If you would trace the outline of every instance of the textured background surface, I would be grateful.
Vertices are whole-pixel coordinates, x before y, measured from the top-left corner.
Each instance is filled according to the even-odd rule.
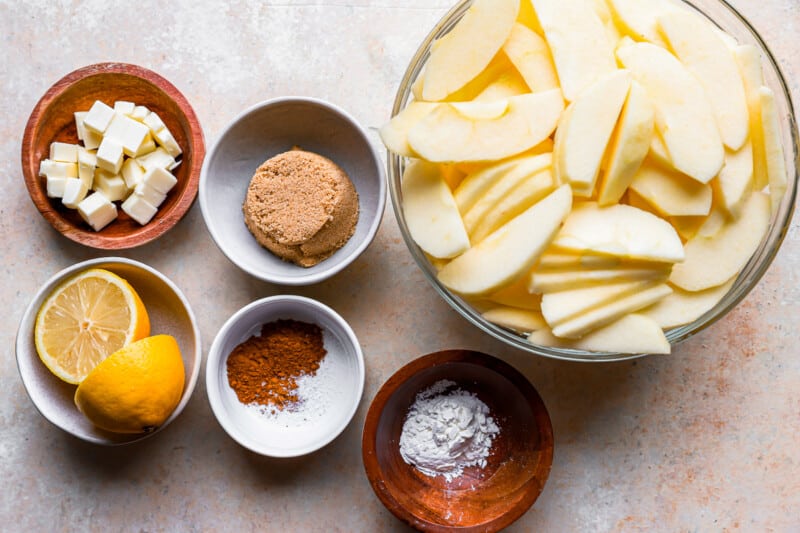
[[[298,460],[274,461],[252,455],[229,439],[212,417],[202,379],[184,414],[170,427],[145,443],[120,449],[100,449],[75,440],[47,423],[30,403],[17,373],[13,345],[19,317],[39,286],[60,268],[104,253],[80,247],[56,234],[29,201],[19,166],[20,141],[29,112],[46,89],[67,72],[84,65],[107,60],[133,62],[159,72],[174,83],[194,105],[210,145],[226,122],[245,108],[266,98],[294,94],[321,97],[344,107],[373,131],[387,119],[399,80],[418,43],[450,5],[449,0],[211,1],[144,2],[41,0],[23,2],[0,0],[0,235],[3,278],[0,299],[6,310],[0,337],[0,479],[0,521],[4,530],[127,530],[405,531],[373,494],[360,465],[360,434],[366,408],[380,385],[405,362],[434,350],[457,347],[479,349],[502,357],[523,371],[539,390],[551,413],[557,443],[550,481],[535,506],[511,529],[515,531],[800,530],[800,365],[797,322],[800,316],[800,238],[796,221],[779,256],[758,287],[729,317],[682,345],[670,356],[602,366],[563,363],[525,356],[479,334],[433,293],[402,243],[390,206],[373,246],[345,272],[316,287],[287,291],[315,297],[337,309],[352,325],[364,348],[368,378],[360,410],[344,434],[321,452]],[[169,276],[185,292],[199,320],[206,351],[219,327],[236,309],[257,298],[286,290],[254,280],[231,265],[212,243],[196,204],[185,219],[161,240],[121,255],[148,263]],[[734,4],[765,37],[789,80],[794,100],[800,104],[800,8],[796,0],[734,0]]]

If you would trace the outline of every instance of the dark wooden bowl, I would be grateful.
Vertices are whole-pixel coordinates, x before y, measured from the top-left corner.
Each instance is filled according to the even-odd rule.
[[[399,369],[381,388],[374,399],[367,414],[362,440],[362,456],[368,478],[377,496],[393,514],[416,529],[435,532],[464,531],[497,531],[507,526],[524,514],[539,496],[549,475],[553,454],[553,436],[550,418],[541,398],[527,379],[507,363],[483,353],[461,350],[440,351],[420,358]],[[486,468],[470,467],[460,477],[448,482],[442,476],[428,477],[404,461],[399,452],[399,441],[405,417],[417,394],[443,378],[453,381],[463,390],[475,393],[490,409],[501,431],[495,438]]]
[[[205,152],[203,133],[197,117],[188,101],[169,81],[149,70],[135,65],[119,63],[100,63],[75,70],[54,84],[37,103],[27,122],[22,143],[21,160],[24,179],[32,200],[45,219],[58,231],[69,239],[91,247],[103,249],[123,249],[135,247],[156,239],[175,225],[185,214],[194,202],[197,193],[200,171]],[[54,141],[79,143],[73,113],[77,111],[87,111],[96,99],[111,105],[118,100],[131,101],[157,112],[172,133],[183,151],[181,164],[173,171],[178,181],[149,224],[141,226],[120,210],[118,218],[97,233],[83,221],[76,210],[65,208],[59,199],[48,198],[46,194],[46,180],[38,176],[40,160],[48,157],[50,143]]]

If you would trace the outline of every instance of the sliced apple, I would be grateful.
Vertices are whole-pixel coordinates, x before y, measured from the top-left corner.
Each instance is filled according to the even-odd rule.
[[[535,294],[543,294],[613,282],[645,280],[650,281],[666,281],[670,274],[670,268],[657,268],[653,267],[637,268],[616,267],[608,269],[594,269],[567,271],[534,271],[530,276],[528,291]]]
[[[742,147],[749,135],[749,120],[747,103],[742,79],[732,52],[710,22],[697,13],[681,10],[676,10],[658,17],[659,26],[670,47],[680,61],[701,83],[705,89],[720,131],[720,135],[725,146],[734,151]]]
[[[572,110],[564,115],[559,122],[555,141],[557,157],[555,164],[556,177],[560,183],[570,183],[576,196],[587,197],[592,196],[602,160],[630,87],[631,79],[627,70],[617,70],[604,76],[584,90],[579,97],[570,104]]]
[[[750,119],[750,129],[753,154],[753,177],[755,190],[760,190],[767,186],[768,182],[767,167],[761,116],[761,99],[759,90],[764,84],[761,59],[758,49],[751,45],[742,45],[734,48],[733,52],[741,74],[746,96]]]
[[[753,189],[753,153],[752,144],[748,141],[737,152],[726,151],[725,164],[717,177],[711,182],[723,208],[732,216],[738,216],[743,203]]]
[[[607,0],[614,21],[621,31],[637,41],[646,41],[666,48],[666,43],[658,28],[658,18],[663,14],[671,12],[677,9],[673,3],[662,0]]]
[[[442,100],[464,86],[484,69],[500,49],[508,36],[519,12],[520,0],[475,0],[459,22],[452,30],[433,44],[430,57],[427,63],[422,91],[422,98],[427,101],[437,101]]]
[[[497,109],[497,102],[472,103],[469,117],[448,103],[443,103],[414,125],[408,132],[408,142],[412,150],[421,157],[433,162],[471,162],[503,159],[525,151],[544,141],[554,131],[563,107],[563,97],[558,89],[508,98],[507,111],[500,118],[485,119],[470,118],[477,115],[476,106],[486,105],[490,109]]]
[[[379,133],[382,140],[387,149],[399,155],[406,157],[416,157],[416,155],[408,143],[408,133],[409,129],[434,110],[439,104],[435,103],[421,102],[412,102],[407,107],[402,110],[380,129]]]
[[[647,160],[637,172],[630,186],[633,190],[662,213],[668,216],[705,216],[710,212],[712,201],[712,189],[710,185],[700,183],[680,173]]]
[[[686,258],[684,262],[675,266],[670,277],[671,283],[685,290],[695,292],[722,285],[740,272],[758,247],[769,226],[770,214],[770,198],[762,192],[754,192],[743,205],[740,218],[730,220],[712,237],[698,235],[686,243]]]
[[[449,258],[457,256],[469,248],[469,239],[450,189],[443,179],[439,166],[420,160],[414,160],[406,167],[401,185],[403,197],[403,209],[407,226],[414,241],[427,253],[438,258]]]
[[[601,78],[617,69],[612,43],[608,41],[604,25],[594,8],[593,0],[530,0],[533,6],[550,48],[564,97],[569,101],[575,100],[581,92]]]
[[[502,74],[483,89],[481,93],[476,96],[473,101],[478,102],[483,102],[501,100],[506,99],[513,96],[517,96],[532,92],[517,70],[512,68]]]
[[[536,330],[527,339],[537,345],[600,352],[613,352],[633,354],[670,354],[670,345],[661,328],[650,318],[637,314],[630,314],[604,327],[591,332],[580,339],[569,340],[555,337],[549,329]]]
[[[673,293],[651,306],[638,312],[652,319],[662,328],[667,329],[691,323],[710,310],[728,293],[735,280],[732,279],[725,284],[702,291],[696,292],[689,292],[673,286]]]
[[[537,265],[537,271],[564,270],[575,270],[579,268],[598,269],[607,269],[614,268],[620,265],[622,260],[619,256],[561,252],[555,252],[550,249],[542,255]]]
[[[462,214],[464,225],[470,235],[484,217],[494,211],[494,207],[512,191],[526,181],[552,166],[552,154],[549,153],[521,159],[516,166],[505,173],[486,190],[472,207]]]
[[[670,158],[663,140],[658,132],[655,132],[652,138],[649,155],[653,157],[655,161],[665,166],[675,168]]]
[[[724,150],[718,127],[704,88],[700,83],[672,54],[660,47],[649,43],[637,43],[617,49],[617,56],[623,65],[630,70],[634,78],[644,86],[656,109],[655,120],[656,129],[664,142],[670,160],[676,169],[703,183],[707,183],[719,173],[724,161]]]
[[[761,105],[761,122],[765,151],[766,163],[772,212],[778,211],[787,187],[787,171],[783,148],[777,107],[774,92],[765,86],[759,90]]]
[[[554,327],[587,312],[614,302],[633,293],[649,288],[653,284],[648,281],[625,281],[621,282],[605,284],[549,293],[542,295],[541,311],[548,325]]]
[[[549,194],[556,188],[554,176],[551,168],[546,168],[528,177],[511,190],[488,210],[480,221],[476,223],[472,229],[467,228],[471,241],[476,243],[481,241],[498,228],[523,212]],[[465,227],[467,225],[465,216]]]
[[[677,262],[684,259],[683,247],[679,237],[672,226],[661,218],[636,208],[621,204],[601,208],[594,202],[584,202],[575,208],[565,222],[563,227],[554,241],[555,246],[577,252],[589,252],[610,254],[633,259],[640,259],[664,262]]]
[[[532,294],[527,289],[527,276],[523,274],[516,281],[494,293],[489,294],[486,298],[489,301],[499,305],[537,311],[541,311],[541,296]]]
[[[569,213],[572,203],[572,196],[569,187],[563,186],[497,230],[488,237],[446,265],[438,274],[439,280],[448,288],[463,295],[485,295],[512,283],[520,275],[530,269],[544,250],[548,246]]]
[[[499,306],[482,313],[483,318],[492,323],[501,327],[511,329],[522,334],[528,334],[532,332],[546,327],[546,322],[542,316],[541,312],[505,306]]]
[[[514,65],[531,91],[538,92],[555,88],[559,88],[558,78],[550,51],[546,41],[536,33],[520,23],[516,23],[513,27],[508,39],[503,46],[503,50],[509,59]],[[529,4],[529,0],[521,1]]]
[[[634,81],[631,85],[619,122],[611,142],[605,173],[599,185],[598,200],[599,205],[604,206],[618,203],[647,155],[654,135],[654,108],[645,90],[639,83]]]

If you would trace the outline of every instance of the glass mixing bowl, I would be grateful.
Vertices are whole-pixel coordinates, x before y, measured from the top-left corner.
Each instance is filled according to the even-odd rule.
[[[781,124],[781,133],[789,179],[787,189],[779,209],[773,215],[767,234],[724,298],[714,307],[692,323],[668,330],[665,335],[673,346],[706,328],[721,318],[739,303],[755,286],[771,264],[788,230],[794,208],[800,164],[798,130],[794,110],[785,80],[772,54],[761,37],[743,16],[723,0],[682,0],[686,5],[697,10],[742,44],[752,44],[758,48],[762,56],[765,84],[775,92]],[[445,301],[479,329],[516,348],[538,355],[565,360],[598,362],[603,361],[615,361],[640,357],[646,354],[603,353],[541,346],[531,343],[521,335],[488,322],[473,306],[441,284],[437,279],[436,270],[424,253],[411,237],[404,216],[402,207],[403,199],[400,184],[407,159],[390,152],[388,156],[389,190],[395,214],[403,237],[412,255],[428,280]],[[473,1],[462,0],[441,19],[424,40],[409,64],[397,93],[392,111],[392,117],[403,109],[413,97],[411,93],[412,86],[428,60],[432,43],[450,31],[462,17]]]

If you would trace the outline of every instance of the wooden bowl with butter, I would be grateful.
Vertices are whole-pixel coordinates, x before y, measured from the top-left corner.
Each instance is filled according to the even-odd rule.
[[[80,68],[68,74],[53,85],[37,103],[28,120],[22,142],[21,161],[24,178],[32,201],[45,219],[61,234],[74,241],[90,247],[110,250],[131,248],[145,244],[159,237],[176,225],[193,204],[197,194],[200,170],[205,152],[203,132],[197,117],[189,102],[174,85],[157,73],[136,65],[120,63],[99,63]],[[77,210],[65,207],[60,199],[48,197],[46,179],[39,175],[41,161],[49,157],[51,142],[79,143],[74,113],[88,111],[97,99],[112,107],[116,101],[132,102],[157,114],[171,133],[183,153],[178,157],[180,164],[172,170],[177,181],[148,223],[141,225],[119,208],[117,218],[99,231],[94,231],[81,217]]]

